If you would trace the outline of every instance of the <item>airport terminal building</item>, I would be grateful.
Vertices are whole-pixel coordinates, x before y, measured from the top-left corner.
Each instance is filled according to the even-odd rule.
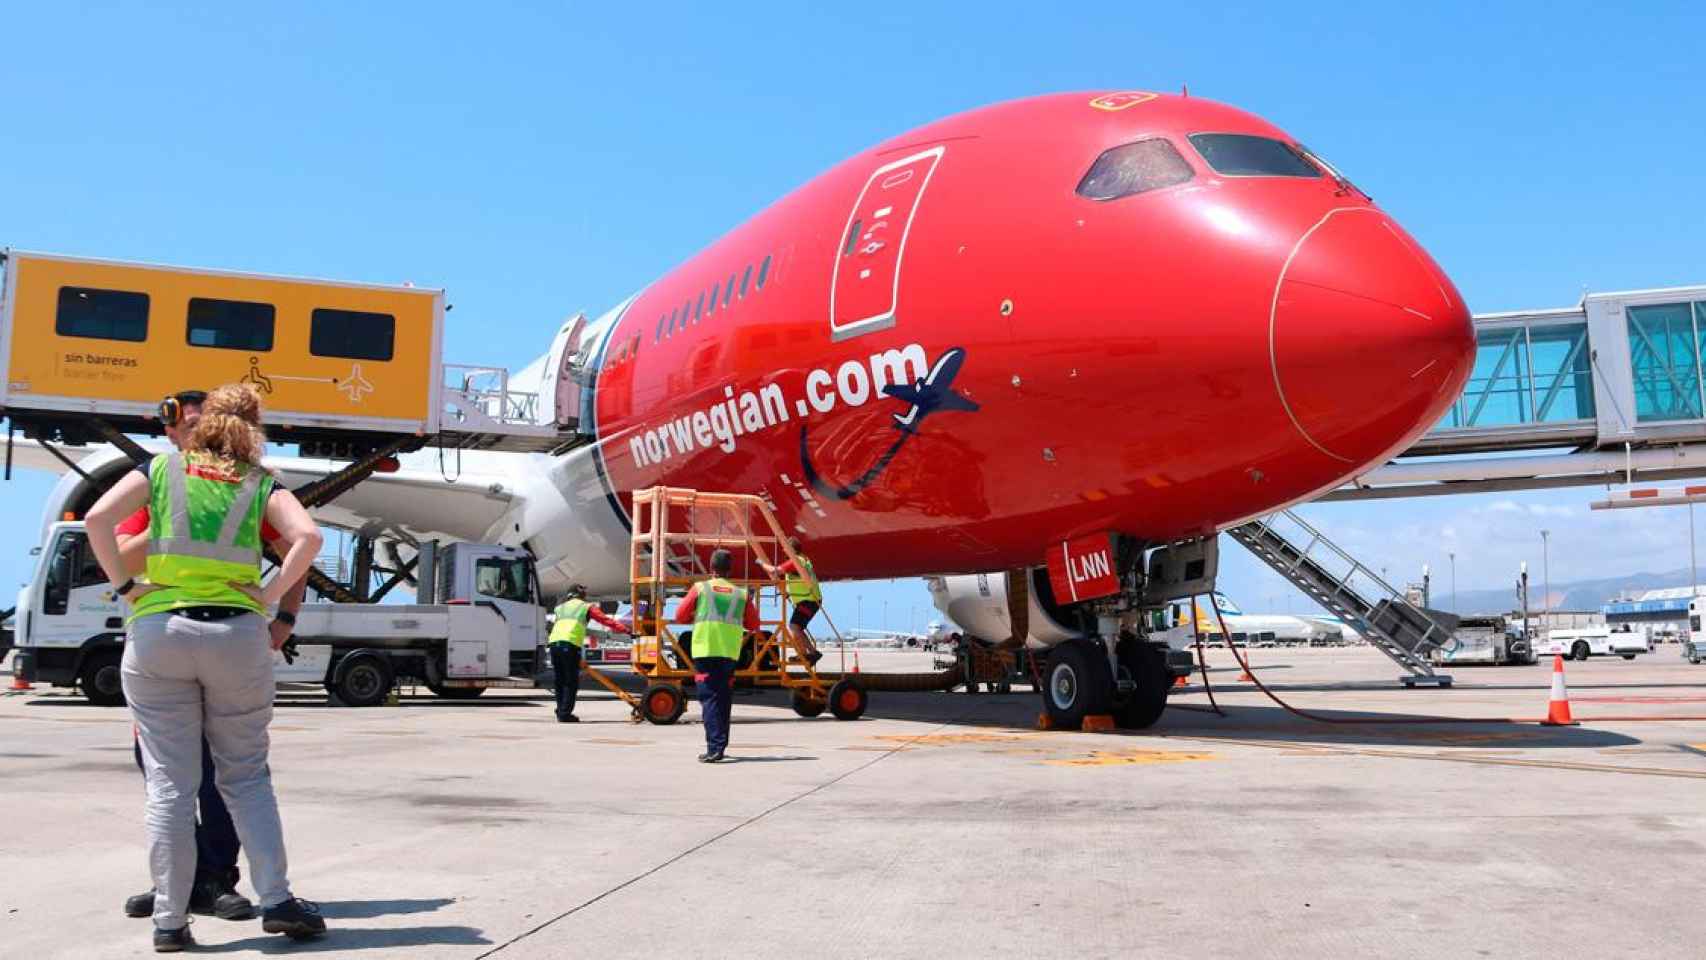
[[[1656,634],[1673,634],[1684,637],[1688,630],[1688,609],[1691,598],[1701,592],[1698,586],[1691,590],[1688,586],[1642,591],[1606,604],[1603,609],[1607,623],[1613,625],[1627,624],[1637,629],[1647,628]]]

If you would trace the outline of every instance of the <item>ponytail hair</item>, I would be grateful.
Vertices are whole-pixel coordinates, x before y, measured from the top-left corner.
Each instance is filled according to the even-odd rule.
[[[250,385],[238,383],[221,386],[210,392],[202,406],[200,417],[183,443],[186,452],[207,454],[228,467],[240,463],[256,467],[261,463],[266,437],[261,428],[261,402],[259,394]]]

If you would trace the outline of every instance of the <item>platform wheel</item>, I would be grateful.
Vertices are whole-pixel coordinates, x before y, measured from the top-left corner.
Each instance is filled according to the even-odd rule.
[[[640,701],[641,711],[646,720],[655,725],[670,725],[675,723],[684,712],[686,705],[685,696],[680,687],[670,684],[655,683],[648,686],[643,693]]]
[[[836,719],[846,721],[857,720],[863,715],[868,705],[868,694],[861,684],[851,679],[845,678],[836,682],[829,691],[829,708]]]
[[[792,708],[797,715],[804,718],[813,718],[822,714],[828,708],[828,700],[818,696],[811,690],[807,688],[798,688],[792,692]]]

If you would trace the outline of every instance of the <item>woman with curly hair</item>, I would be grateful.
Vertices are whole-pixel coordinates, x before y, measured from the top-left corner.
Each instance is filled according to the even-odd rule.
[[[259,396],[246,385],[229,385],[210,392],[181,452],[162,454],[117,482],[85,517],[89,542],[101,567],[131,609],[122,667],[123,686],[137,729],[147,776],[146,824],[150,867],[156,889],[154,946],[159,953],[181,950],[192,943],[186,911],[195,873],[194,807],[201,775],[201,741],[204,733],[214,758],[218,786],[230,810],[249,863],[266,930],[300,938],[320,935],[326,927],[313,905],[295,898],[288,887],[282,830],[268,767],[268,732],[275,688],[266,612],[308,571],[323,538],[302,504],[261,466],[264,443]],[[150,507],[146,584],[126,578],[114,531],[118,522],[146,504]],[[263,589],[260,581],[263,519],[291,543],[280,571]]]

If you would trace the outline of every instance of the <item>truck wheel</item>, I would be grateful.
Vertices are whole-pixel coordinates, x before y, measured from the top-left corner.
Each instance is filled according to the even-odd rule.
[[[822,714],[828,706],[828,700],[815,697],[809,690],[797,689],[792,693],[792,708],[797,715],[803,718],[813,718]]]
[[[1584,661],[1588,660],[1591,653],[1589,645],[1584,641],[1577,641],[1572,645],[1571,652],[1572,658],[1580,661]]]
[[[1623,654],[1622,657],[1623,659],[1631,661],[1635,659],[1636,655],[1634,654]]]
[[[675,723],[683,713],[686,705],[685,697],[680,687],[670,684],[654,683],[646,688],[641,698],[641,710],[646,720],[655,725],[670,725]]]
[[[123,691],[121,673],[121,653],[116,650],[99,650],[86,656],[79,674],[78,683],[88,701],[95,706],[124,706],[126,702]]]
[[[383,703],[394,682],[394,672],[388,660],[380,654],[369,652],[360,652],[346,656],[336,669],[333,685],[334,696],[345,705],[353,707],[372,707]]]
[[[860,684],[852,679],[845,678],[836,682],[829,691],[829,708],[836,719],[846,721],[858,720],[868,707],[868,694]]]

